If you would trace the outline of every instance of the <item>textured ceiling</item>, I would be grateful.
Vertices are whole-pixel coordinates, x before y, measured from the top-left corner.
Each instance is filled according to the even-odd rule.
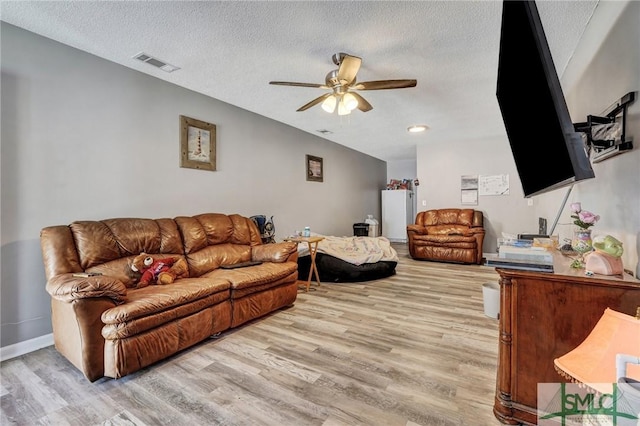
[[[286,2],[206,1],[194,2],[174,1],[1,1],[0,18],[6,22],[142,72],[251,111],[387,161],[415,159],[416,145],[434,141],[457,144],[481,137],[503,136],[504,130],[495,95],[502,2],[496,1],[435,1],[403,2],[325,1]],[[271,80],[324,83],[325,74],[336,68],[330,57],[340,51],[363,58],[357,81],[389,79],[418,79],[417,88],[360,92],[374,107],[367,114],[357,110],[345,117],[327,114],[318,105],[304,112],[296,112],[297,108],[326,92],[322,89],[268,85]],[[562,73],[597,5],[597,0],[579,1],[539,1],[538,6],[557,70]],[[174,73],[167,73],[131,58],[141,51],[182,68]],[[422,134],[408,134],[405,128],[414,124],[427,124],[431,130]],[[328,130],[334,133],[322,135],[317,130]],[[216,117],[198,117],[214,122]]]

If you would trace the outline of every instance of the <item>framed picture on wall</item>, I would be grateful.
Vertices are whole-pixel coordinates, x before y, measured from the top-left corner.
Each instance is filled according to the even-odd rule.
[[[309,181],[319,182],[323,182],[323,158],[310,155],[306,155],[306,166],[307,176],[306,180]]]
[[[214,171],[216,170],[216,126],[217,125],[180,115],[180,140],[181,158],[180,167]]]

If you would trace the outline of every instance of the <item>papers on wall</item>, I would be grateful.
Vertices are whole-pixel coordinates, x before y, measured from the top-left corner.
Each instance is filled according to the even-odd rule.
[[[484,196],[489,195],[509,195],[509,174],[502,174],[500,175],[480,175],[478,178],[478,183],[479,195]]]
[[[461,178],[461,204],[466,205],[478,205],[478,176],[464,175]]]
[[[500,174],[498,175],[461,175],[461,204],[466,205],[478,205],[478,200],[479,196],[509,195],[509,174]]]
[[[476,189],[472,190],[461,190],[461,204],[466,205],[477,205],[478,203],[478,191],[479,190]]]

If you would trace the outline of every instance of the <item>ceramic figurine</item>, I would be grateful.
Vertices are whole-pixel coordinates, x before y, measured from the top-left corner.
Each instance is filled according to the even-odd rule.
[[[607,235],[602,241],[593,243],[594,251],[585,256],[585,269],[590,272],[602,275],[623,275],[623,266],[621,258],[623,251],[623,247],[622,243],[611,235]]]

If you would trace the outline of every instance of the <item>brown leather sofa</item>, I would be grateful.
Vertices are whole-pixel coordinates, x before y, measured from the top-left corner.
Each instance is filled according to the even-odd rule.
[[[417,213],[415,224],[407,225],[408,243],[410,255],[413,259],[475,264],[481,264],[483,256],[483,243],[485,232],[483,225],[483,215],[481,211],[470,209],[437,209]]]
[[[55,347],[92,382],[104,376],[119,378],[170,356],[215,334],[240,325],[278,309],[293,304],[297,296],[297,248],[295,243],[262,244],[260,233],[253,221],[242,216],[209,213],[190,217],[177,217],[173,219],[146,219],[124,218],[95,221],[77,221],[68,225],[46,227],[41,232],[41,245],[47,281],[46,289],[52,298],[52,323]],[[135,288],[139,276],[132,275],[129,262],[141,252],[184,258],[189,266],[189,277],[178,279],[171,284]],[[255,260],[262,264],[232,269],[220,267]],[[81,271],[102,273],[98,276],[76,277],[72,275]]]

